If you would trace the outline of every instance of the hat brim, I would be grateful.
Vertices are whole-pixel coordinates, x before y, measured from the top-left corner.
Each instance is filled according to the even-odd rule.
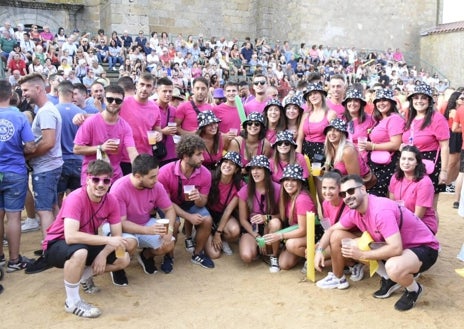
[[[285,139],[287,140],[277,140],[272,144],[271,145],[272,148],[275,148],[279,142],[287,141],[291,143],[291,145],[295,146],[296,147],[297,147],[297,143],[293,140],[290,140],[292,141]]]
[[[325,90],[313,89],[315,90],[308,91],[303,94],[303,99],[307,101],[307,98],[311,92],[316,91],[321,93],[325,96],[323,97],[327,97],[327,92]]]
[[[333,126],[332,126],[328,125],[330,126],[325,127],[323,133],[324,131],[324,135],[326,136],[328,132],[331,128],[335,128],[338,131],[344,133],[346,137],[348,137],[348,133],[347,131],[343,131]]]
[[[304,183],[306,182],[306,178],[305,180],[304,177],[298,178],[292,177],[288,177],[288,176],[286,177],[282,177],[279,181],[281,184],[284,181],[289,179],[298,180]]]
[[[343,106],[346,107],[346,105],[348,102],[349,101],[355,99],[355,100],[359,100],[362,106],[366,106],[367,104],[368,103],[364,100],[359,98],[347,98],[343,100],[342,103]]]
[[[429,99],[430,102],[434,103],[433,97],[431,95],[424,93],[415,92],[407,96],[407,99],[410,103],[412,98],[415,95],[420,95],[418,94],[426,95]]]

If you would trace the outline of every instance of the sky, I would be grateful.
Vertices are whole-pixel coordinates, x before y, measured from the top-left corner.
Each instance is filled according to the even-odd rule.
[[[462,0],[443,0],[443,23],[449,23],[459,21],[464,21],[464,1]]]

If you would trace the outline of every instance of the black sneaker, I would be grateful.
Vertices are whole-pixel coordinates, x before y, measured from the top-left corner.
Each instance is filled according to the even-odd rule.
[[[36,260],[32,263],[28,264],[25,270],[25,273],[28,274],[34,274],[42,272],[48,269],[52,268],[52,266],[46,262],[45,257],[42,255]]]
[[[191,254],[195,253],[194,252],[194,248],[195,246],[192,238],[190,237],[191,238],[186,238],[185,241],[185,247],[186,251],[190,253]]]
[[[4,289],[2,285],[0,283],[0,295],[2,293]]]
[[[153,258],[148,258],[150,259],[145,258],[143,254],[143,250],[137,255],[137,259],[139,263],[142,267],[145,273],[150,275],[153,274],[157,273],[157,269]]]
[[[128,284],[128,280],[124,270],[117,270],[119,271],[110,272],[111,278],[114,285],[119,286],[127,286]]]
[[[422,286],[418,283],[419,288],[417,292],[411,292],[407,290],[403,293],[402,297],[395,303],[395,309],[399,311],[405,311],[409,310],[414,307],[415,304],[418,298],[422,292]]]
[[[197,264],[203,267],[204,268],[211,269],[215,267],[214,262],[203,252],[197,255],[192,255],[191,262],[195,264]]]
[[[13,272],[25,269],[27,266],[33,262],[35,260],[19,255],[19,258],[17,262],[14,262],[8,261],[6,269],[6,272],[10,273]]]
[[[5,265],[6,261],[5,255],[3,254],[1,255],[0,256],[0,267]]]
[[[395,291],[401,288],[401,286],[395,282],[390,279],[386,279],[382,277],[381,280],[381,288],[375,292],[373,293],[373,297],[381,299],[387,298],[391,296]]]
[[[35,256],[42,256],[43,254],[43,250],[41,249],[37,249],[39,250],[36,250],[33,252]]]
[[[165,273],[167,274],[172,272],[173,268],[173,258],[168,254],[166,254],[163,259],[163,262],[161,266],[161,270]]]

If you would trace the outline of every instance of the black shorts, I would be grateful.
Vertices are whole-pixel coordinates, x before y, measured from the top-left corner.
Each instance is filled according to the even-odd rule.
[[[412,252],[416,254],[419,259],[422,263],[422,265],[419,271],[421,273],[427,270],[433,265],[434,265],[437,259],[438,255],[438,250],[436,250],[427,246],[421,246],[417,247],[409,248]]]
[[[75,252],[80,249],[86,249],[88,253],[86,261],[86,266],[91,266],[93,262],[98,255],[105,246],[103,245],[95,246],[91,245],[77,244],[68,245],[65,240],[58,240],[52,241],[48,244],[48,247],[45,252],[45,259],[47,263],[55,267],[59,268],[63,268],[66,261],[70,259]],[[113,264],[116,259],[115,253],[113,250],[107,257],[107,264]]]
[[[462,133],[456,133],[452,132],[450,133],[449,146],[449,153],[451,154],[460,153],[462,148]]]

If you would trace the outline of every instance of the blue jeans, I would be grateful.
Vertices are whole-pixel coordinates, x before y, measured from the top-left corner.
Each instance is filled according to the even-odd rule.
[[[11,172],[2,172],[0,175],[4,176],[0,179],[0,209],[9,212],[15,212],[22,211],[24,207],[27,189],[28,181],[28,174],[19,174]]]
[[[36,211],[52,211],[55,204],[57,204],[57,190],[58,182],[61,176],[62,167],[38,174],[32,173],[32,182],[34,194],[35,204]]]
[[[80,182],[81,176],[82,160],[72,159],[64,160],[60,178],[58,183],[57,192],[62,194],[68,190],[72,191],[82,186]]]

